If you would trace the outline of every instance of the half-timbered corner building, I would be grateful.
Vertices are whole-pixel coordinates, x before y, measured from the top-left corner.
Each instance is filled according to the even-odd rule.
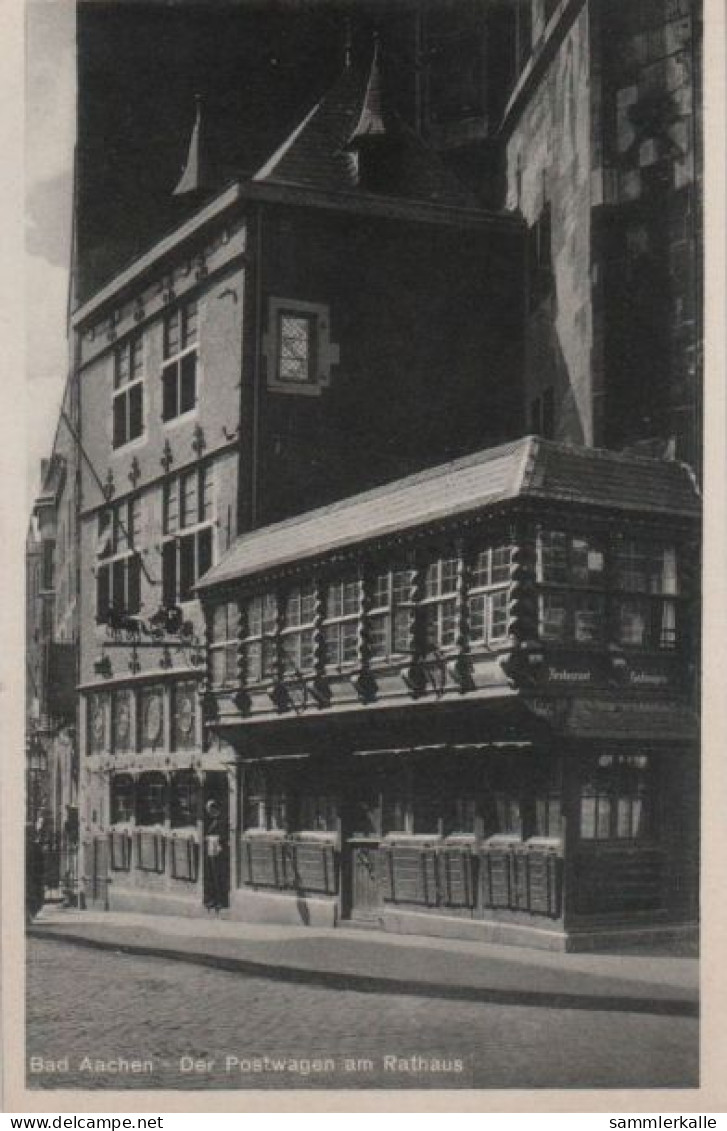
[[[207,732],[230,769],[230,906],[235,917],[334,925],[343,919],[398,930],[568,948],[595,945],[622,935],[670,930],[694,917],[698,787],[697,738],[690,698],[698,500],[689,471],[678,464],[565,446],[528,436],[242,536],[200,584],[208,631]]]

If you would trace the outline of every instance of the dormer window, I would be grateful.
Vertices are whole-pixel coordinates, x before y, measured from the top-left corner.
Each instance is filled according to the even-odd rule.
[[[198,305],[196,300],[190,300],[177,306],[166,315],[164,323],[164,363],[162,371],[162,418],[166,423],[196,408],[197,389]]]
[[[141,436],[144,430],[144,380],[143,338],[141,334],[132,334],[114,350],[113,442],[114,448],[118,448]]]

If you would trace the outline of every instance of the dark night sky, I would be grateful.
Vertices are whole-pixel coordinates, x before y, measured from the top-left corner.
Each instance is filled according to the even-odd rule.
[[[122,0],[81,0],[78,7],[78,234],[80,299],[85,297],[183,215],[187,203],[171,196],[184,161],[193,120],[195,92],[202,94],[209,150],[220,186],[237,174],[251,174],[287,135],[313,103],[332,85],[343,64],[346,11],[353,12],[355,50],[369,52],[371,38],[364,5],[304,0],[215,0],[207,3]],[[375,8],[378,19],[393,6],[383,0]]]

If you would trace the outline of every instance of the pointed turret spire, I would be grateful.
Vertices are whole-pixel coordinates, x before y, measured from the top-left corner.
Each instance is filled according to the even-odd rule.
[[[345,20],[344,31],[345,38],[344,41],[344,66],[348,71],[352,64],[352,26],[351,17],[347,16]]]
[[[178,196],[201,192],[210,187],[210,173],[206,150],[202,114],[202,104],[201,97],[198,93],[195,97],[196,105],[196,114],[191,136],[187,158],[180,180],[173,191],[173,195]]]
[[[383,110],[383,85],[379,57],[379,36],[374,34],[374,48],[372,62],[360,116],[357,125],[349,137],[346,148],[354,149],[359,147],[362,141],[373,138],[386,136],[388,132],[384,119]]]

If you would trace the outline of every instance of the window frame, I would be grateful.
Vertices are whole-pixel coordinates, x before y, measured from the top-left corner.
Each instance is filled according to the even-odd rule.
[[[114,774],[111,780],[109,793],[110,821],[111,826],[136,824],[136,783],[132,774],[128,773]],[[119,805],[122,799],[129,804]]]
[[[387,569],[377,567],[372,573],[369,589],[370,605],[366,612],[367,634],[369,645],[369,662],[374,666],[401,660],[412,653],[413,643],[415,602],[414,598],[415,569],[410,564],[393,562]],[[372,621],[383,622],[383,652],[375,654],[372,642]],[[385,579],[386,601],[382,604],[377,602],[377,582]],[[404,635],[406,639],[406,648],[397,647]],[[400,595],[404,591],[408,592],[406,598]],[[406,579],[400,586],[399,579]]]
[[[339,364],[339,346],[331,340],[331,313],[329,304],[311,302],[296,298],[269,296],[267,303],[267,324],[262,336],[262,349],[266,370],[266,386],[270,393],[303,396],[320,396],[331,384],[333,367]],[[309,328],[308,380],[297,380],[282,376],[280,368],[282,317],[305,320]]]
[[[677,651],[679,644],[680,612],[680,575],[678,546],[673,542],[649,542],[637,536],[619,539],[614,554],[613,624],[616,641],[626,650],[650,650],[668,654]],[[644,642],[636,642],[624,639],[622,613],[628,604],[635,606],[640,605],[644,615]],[[624,551],[627,546],[640,549],[634,557],[644,563],[642,585],[634,580],[626,581],[623,563],[626,558]],[[662,564],[658,575],[654,570],[658,552]],[[671,577],[673,586],[664,585],[664,577]],[[666,556],[669,552],[672,560],[669,568],[666,563]],[[656,586],[653,579],[660,575],[660,581]],[[665,643],[666,630],[669,643]]]
[[[241,615],[240,602],[236,600],[220,601],[211,608],[210,616],[208,642],[210,681],[213,688],[222,688],[236,685],[238,681],[239,624]],[[215,657],[222,657],[222,679],[218,680],[215,676]],[[223,609],[224,611],[224,635],[218,635],[218,625]]]
[[[317,355],[318,317],[312,312],[293,308],[279,307],[277,313],[276,339],[277,343],[276,358],[276,382],[293,388],[314,384],[316,380],[317,368]],[[297,358],[293,355],[285,359],[285,342],[290,343],[290,335],[286,335],[284,328],[285,320],[302,324],[305,328],[305,354],[303,359]],[[282,373],[285,360],[290,361],[303,360],[305,364],[305,376],[301,378]]]
[[[310,578],[290,587],[282,595],[282,613],[280,627],[281,662],[283,679],[310,674],[315,670],[315,641],[317,584],[315,579]],[[297,616],[303,618],[304,601],[309,600],[311,605],[309,620],[296,619],[290,620],[290,615],[294,606],[290,603],[297,593],[300,605]],[[297,654],[295,668],[289,668],[289,652],[293,641],[298,641],[293,646]],[[304,652],[308,653],[308,648],[304,648],[304,642],[310,637],[309,654],[311,662],[304,664],[303,659]]]
[[[202,795],[201,783],[193,770],[187,769],[172,773],[169,784],[169,802],[170,828],[179,829],[196,828],[200,815],[200,807]],[[194,804],[180,804],[180,799],[185,793],[194,799]],[[188,815],[192,818],[186,821],[181,818]]]
[[[216,482],[213,462],[186,468],[165,480],[162,486],[162,602],[166,607],[184,604],[194,600],[194,588],[201,576],[215,564]],[[194,516],[189,522],[185,510],[185,484],[189,481],[194,482]],[[173,499],[176,510],[170,508]]]
[[[536,576],[538,591],[539,638],[548,643],[602,648],[606,645],[609,635],[608,573],[609,555],[605,537],[568,528],[541,528],[538,534]],[[562,538],[564,542],[562,551],[563,576],[559,578],[546,576],[544,536]],[[545,630],[546,619],[544,612],[547,602],[559,603],[563,611],[562,631],[552,633]],[[587,558],[592,553],[600,556],[601,565],[599,570],[591,570],[586,564],[587,576],[579,577],[576,572],[577,555],[584,552]],[[600,603],[600,619],[595,621],[597,629],[584,636],[579,636],[579,617],[599,617],[597,610],[584,608],[589,603]],[[575,542],[584,543],[582,548],[576,548]]]
[[[288,834],[291,830],[291,792],[288,788],[285,779],[258,766],[246,770],[243,786],[242,833],[267,833]]]
[[[421,641],[423,656],[428,657],[439,652],[446,654],[454,652],[458,648],[459,628],[459,612],[458,577],[461,566],[459,555],[452,551],[443,551],[424,562],[422,569],[422,594],[417,606],[421,627]],[[451,588],[444,589],[445,566],[454,565],[453,583]],[[435,627],[435,640],[433,644],[430,639],[430,627],[433,623]],[[447,617],[452,616],[452,627],[447,631]],[[444,639],[445,635],[449,636],[450,632],[452,638],[447,643]],[[452,606],[451,615],[448,606]]]
[[[359,646],[359,635],[361,623],[361,581],[358,573],[350,573],[329,579],[325,583],[324,603],[325,613],[322,624],[324,641],[325,667],[339,672],[355,668],[360,663]],[[348,595],[346,590],[353,586],[354,612],[346,611]],[[350,630],[353,626],[353,655],[346,656],[344,645],[350,642]],[[331,653],[332,644],[334,640],[338,658],[334,659]],[[335,595],[340,603],[340,607],[333,611]]]
[[[141,539],[142,513],[142,500],[140,494],[118,503],[108,505],[98,512],[95,575],[95,612],[97,625],[106,623],[110,611],[114,610],[123,615],[138,615],[141,608],[141,563],[139,543]]]
[[[470,552],[467,564],[467,637],[468,647],[475,652],[478,648],[505,647],[510,639],[509,625],[512,546],[511,542],[502,542],[498,544],[476,547]],[[480,636],[475,637],[472,630],[473,612],[473,601],[482,601],[482,618],[483,630]],[[501,601],[504,612],[504,630],[495,636],[493,629],[495,622],[495,604]],[[495,554],[506,554],[506,562],[495,564]],[[498,575],[495,579],[496,568]]]
[[[161,417],[163,425],[173,424],[182,418],[188,418],[196,411],[199,401],[199,333],[200,305],[197,297],[192,297],[175,304],[173,308],[165,312],[163,323],[163,357],[161,371],[161,390],[162,408]],[[188,374],[184,367],[192,365],[191,377],[193,389],[192,403],[183,408],[185,387],[184,382]],[[167,389],[172,387],[172,374],[174,391],[172,410],[167,407],[168,397]],[[176,340],[171,341],[171,327],[176,323]]]
[[[259,593],[248,594],[244,599],[241,606],[242,628],[241,650],[242,680],[245,686],[249,687],[274,682],[278,675],[278,624],[279,610],[277,593],[272,588]],[[254,672],[251,672],[251,650],[260,645]],[[259,617],[252,618],[250,609],[259,603]]]
[[[662,655],[674,654],[679,649],[682,595],[680,590],[679,548],[676,541],[659,540],[655,543],[633,536],[621,538],[615,543],[603,535],[586,531],[548,527],[538,532],[536,577],[538,596],[539,636],[545,643],[602,649],[611,641],[627,651],[653,652]],[[543,535],[564,537],[563,578],[545,578]],[[603,560],[599,581],[574,575],[575,541],[583,542],[587,554],[593,551],[601,554]],[[634,560],[643,562],[643,582],[624,582],[620,563],[625,545],[639,545],[643,551]],[[641,607],[643,627],[640,641],[625,639],[623,612],[629,605]],[[545,631],[548,605],[562,608],[562,628],[556,632]],[[600,630],[579,635],[579,616],[585,625],[588,617],[600,619]],[[658,559],[663,563],[660,574],[652,568]],[[600,603],[600,610],[585,608],[589,600],[592,605]],[[658,584],[653,581],[656,576],[662,578]]]
[[[138,331],[131,334],[122,342],[115,347],[113,355],[113,378],[114,388],[112,400],[112,445],[115,451],[143,439],[146,429],[146,408],[144,390],[146,373],[145,354],[145,344],[143,332]],[[132,412],[132,397],[137,390],[140,398],[139,416],[140,420],[138,431],[132,433],[132,426],[134,419]],[[117,429],[119,414],[117,406],[123,405],[123,437],[119,436]],[[137,348],[140,356],[138,372],[135,366],[135,355]],[[123,371],[123,362],[126,358],[126,375]]]
[[[165,825],[169,801],[169,788],[164,776],[160,771],[151,770],[139,775],[136,785],[136,803],[135,807],[136,825],[141,828],[157,828]],[[148,796],[152,791],[157,792],[161,800],[153,807]],[[157,819],[148,819],[151,814],[155,815]]]
[[[588,766],[583,766],[579,790],[578,833],[580,842],[588,845],[603,842],[652,843],[658,839],[658,817],[657,778],[654,773],[652,757],[645,753],[637,754],[606,751],[591,759]],[[587,799],[593,801],[592,834],[584,833],[584,803]],[[596,778],[601,768],[612,770],[611,777],[599,790]],[[625,835],[619,831],[623,812],[622,802],[627,802],[628,820],[628,831]],[[604,806],[606,833],[599,826],[599,811],[602,801]],[[641,780],[629,789],[628,773],[632,775],[641,774]],[[634,807],[637,801],[640,807],[635,820]],[[586,787],[593,783],[593,791],[586,793]],[[638,828],[643,820],[643,828]]]

